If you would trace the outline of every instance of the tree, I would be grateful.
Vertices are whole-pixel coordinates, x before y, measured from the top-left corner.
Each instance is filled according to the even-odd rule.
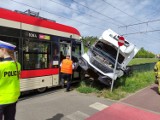
[[[136,55],[135,58],[154,58],[155,56],[155,54],[151,52],[147,51],[142,47]]]
[[[85,52],[89,49],[88,48],[86,45],[88,44],[89,41],[91,45],[99,38],[92,36],[85,36],[87,37],[82,37],[83,42],[84,46],[84,50]]]

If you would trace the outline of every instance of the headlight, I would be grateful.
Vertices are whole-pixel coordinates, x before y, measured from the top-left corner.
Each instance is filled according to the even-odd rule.
[[[88,65],[86,61],[82,58],[80,58],[78,62],[80,67],[84,70],[87,70],[88,69]]]

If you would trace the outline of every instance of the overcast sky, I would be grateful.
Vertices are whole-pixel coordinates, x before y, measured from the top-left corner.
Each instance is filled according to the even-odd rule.
[[[147,50],[154,53],[159,54],[160,52],[160,0],[0,0],[0,7],[7,8],[7,9],[24,11],[28,9],[35,11],[40,13],[40,16],[54,20],[59,23],[61,23],[72,26],[78,29],[82,36],[95,36],[100,37],[103,32],[109,28],[122,35],[129,41],[135,44],[139,48],[143,47]],[[134,33],[136,34],[129,34]]]

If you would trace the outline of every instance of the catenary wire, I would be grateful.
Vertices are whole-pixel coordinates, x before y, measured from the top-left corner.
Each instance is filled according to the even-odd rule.
[[[39,10],[46,12],[50,14],[56,15],[56,16],[60,17],[71,20],[76,22],[81,23],[85,25],[99,29],[103,30],[107,28],[103,28],[92,25],[86,23],[73,19],[69,18],[59,15],[56,14],[49,11],[45,10],[41,8],[37,8],[27,4],[23,3],[13,0],[10,1],[12,1],[19,4],[33,8]]]
[[[74,12],[78,13],[82,13],[83,15],[83,12],[80,11],[72,8],[68,6],[53,0],[48,0],[50,1],[65,7],[73,11]],[[107,20],[105,19],[100,19],[100,18],[87,13],[84,14],[88,15],[90,17],[94,18],[101,21],[105,21]],[[108,22],[116,26],[120,26],[117,24],[113,23],[109,21],[106,22]]]
[[[122,25],[126,25],[125,24],[120,22],[121,21],[117,21],[117,20],[110,17],[95,10],[90,8],[89,7],[82,4],[74,0],[71,1],[76,2],[74,3],[78,4],[94,12],[99,14],[100,15],[104,16],[109,19],[118,23]]]

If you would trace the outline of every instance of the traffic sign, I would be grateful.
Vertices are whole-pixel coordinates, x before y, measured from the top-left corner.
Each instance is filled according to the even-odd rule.
[[[123,36],[119,36],[118,39],[118,45],[119,45],[117,53],[114,67],[113,72],[113,76],[111,86],[111,93],[113,89],[114,82],[116,79],[116,74],[115,74],[117,66],[119,54],[120,48],[120,46],[123,46],[125,41],[125,40]]]
[[[119,46],[123,46],[125,42],[125,40],[123,36],[119,36],[118,39],[118,44]]]

